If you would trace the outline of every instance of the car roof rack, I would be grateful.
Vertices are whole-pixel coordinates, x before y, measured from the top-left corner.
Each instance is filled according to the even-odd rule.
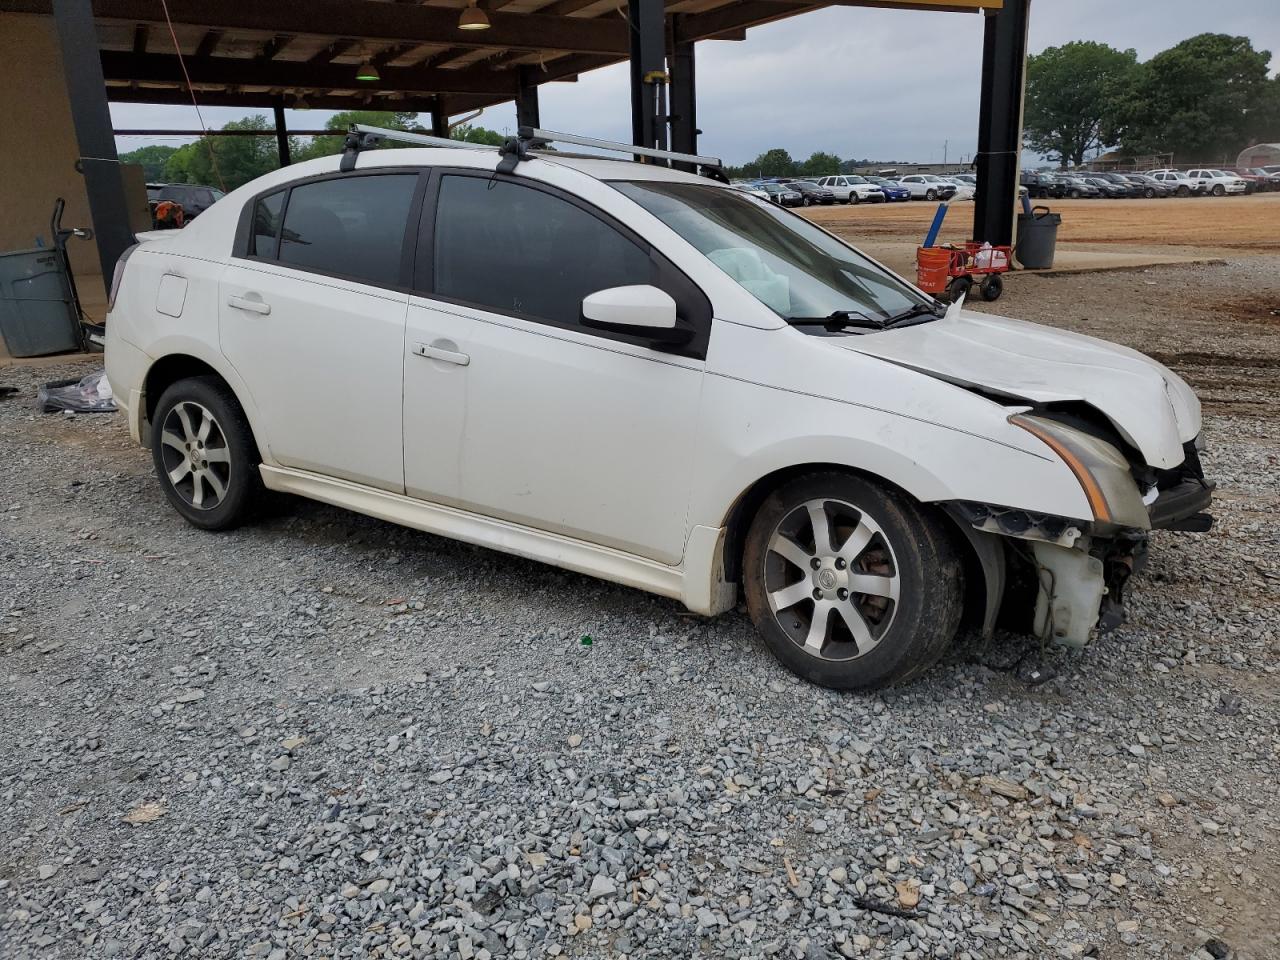
[[[723,171],[723,162],[720,158],[664,150],[546,130],[522,125],[516,137],[510,138],[498,149],[503,158],[498,171],[511,174],[520,161],[532,159],[540,148],[556,143],[570,144],[652,160],[668,160],[690,164],[703,175],[725,183],[729,182]],[[493,150],[492,146],[431,135],[353,123],[346,139],[341,165],[343,172],[353,169],[359,153],[385,140],[437,147],[480,150]],[[600,157],[597,159],[624,159],[620,157]]]

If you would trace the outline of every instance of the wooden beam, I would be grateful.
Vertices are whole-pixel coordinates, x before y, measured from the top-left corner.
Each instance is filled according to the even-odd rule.
[[[388,92],[453,93],[515,96],[518,84],[513,71],[497,71],[481,68],[447,70],[416,67],[381,67],[379,81],[357,81],[353,66],[236,58],[186,58],[186,70],[194,84],[267,86],[276,88],[353,89]],[[136,55],[113,51],[101,51],[103,72],[107,80],[168,83],[181,81],[183,73],[177,57],[170,54]]]
[[[265,61],[269,61],[275,58],[295,37],[287,35],[276,35],[268,40],[264,43],[258,59]]]
[[[345,55],[358,45],[358,41],[347,39],[339,39],[327,45],[307,60],[308,63],[329,63],[338,58]]]
[[[629,45],[626,23],[617,17],[589,18],[510,13],[497,10],[490,13],[491,29],[480,31],[458,30],[459,8],[377,2],[373,0],[291,0],[287,3],[264,3],[239,0],[167,0],[172,22],[226,31],[257,31],[312,36],[332,35],[379,42],[444,43],[459,47],[540,50],[552,49],[627,57]],[[93,7],[96,19],[126,21],[130,23],[164,23],[163,7],[154,0],[94,0]],[[0,0],[0,12],[50,13],[52,0]]]
[[[145,54],[149,36],[149,27],[144,24],[140,24],[135,27],[133,42],[133,50],[134,54]]]
[[[208,30],[203,35],[194,53],[196,58],[208,57],[212,55],[222,37],[222,31],[218,30]]]
[[[430,112],[435,101],[429,97],[396,97],[381,95],[377,91],[362,92],[354,94],[310,92],[305,99],[312,108],[339,110],[366,109],[426,113]],[[191,98],[185,87],[159,88],[139,88],[108,86],[106,90],[109,102],[190,105]],[[268,112],[280,94],[270,91],[214,91],[197,89],[196,96],[201,106],[224,106],[258,108]],[[450,107],[461,113],[503,102],[504,98],[494,96],[460,95],[449,99]],[[291,108],[291,102],[287,97],[285,106]]]

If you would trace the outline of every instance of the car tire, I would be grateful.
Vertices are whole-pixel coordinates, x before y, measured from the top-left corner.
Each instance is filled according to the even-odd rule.
[[[1191,195],[1191,191],[1189,187],[1185,185],[1180,185],[1176,190],[1176,196],[1184,198]]]
[[[839,690],[871,690],[914,679],[937,661],[954,638],[962,614],[963,571],[954,546],[941,522],[903,494],[869,479],[839,472],[820,472],[802,476],[778,488],[763,502],[748,532],[744,558],[744,582],[748,611],[768,647],[788,669],[815,684]],[[820,543],[814,524],[825,526],[827,544]]]
[[[801,206],[808,207],[810,204],[810,200],[808,196],[803,196],[801,202]]]
[[[855,191],[851,191],[847,198],[847,202],[853,205],[858,205],[861,201],[861,196]]]
[[[1216,197],[1222,197],[1227,193],[1222,184],[1217,184],[1212,189],[1212,195]]]
[[[933,201],[937,199],[937,194],[936,190],[931,188],[926,191],[925,196],[926,201]]]
[[[1146,188],[1143,192],[1144,198],[1151,199],[1156,197],[1156,191],[1152,188]]]
[[[1075,199],[1079,199],[1081,195],[1080,191],[1077,189],[1072,189],[1067,194],[1068,198]]]
[[[152,420],[151,441],[153,460],[162,489],[173,507],[192,525],[207,530],[228,530],[246,521],[261,496],[262,482],[258,467],[260,459],[250,426],[240,405],[227,385],[217,377],[203,376],[176,381],[162,393]]]

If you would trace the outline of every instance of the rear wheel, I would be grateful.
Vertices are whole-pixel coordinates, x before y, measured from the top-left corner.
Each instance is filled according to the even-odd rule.
[[[858,476],[830,472],[806,475],[781,487],[764,501],[749,531],[744,559],[744,579],[749,613],[771,651],[792,671],[814,683],[838,689],[871,689],[913,679],[934,663],[950,643],[959,623],[963,595],[961,566],[944,528],[904,495]]]
[[[226,384],[214,377],[198,377],[177,381],[163,392],[152,420],[151,441],[154,463],[164,494],[183,517],[197,527],[212,530],[229,529],[245,521],[262,489],[256,446],[242,408]]]

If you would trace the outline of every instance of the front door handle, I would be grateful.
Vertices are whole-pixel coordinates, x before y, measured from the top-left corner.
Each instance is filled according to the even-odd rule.
[[[464,353],[431,344],[415,343],[413,347],[413,353],[418,356],[464,366],[469,365],[470,357]]]
[[[269,315],[271,312],[271,306],[259,298],[256,299],[247,297],[235,296],[230,296],[227,300],[227,305],[233,308],[263,315]]]

